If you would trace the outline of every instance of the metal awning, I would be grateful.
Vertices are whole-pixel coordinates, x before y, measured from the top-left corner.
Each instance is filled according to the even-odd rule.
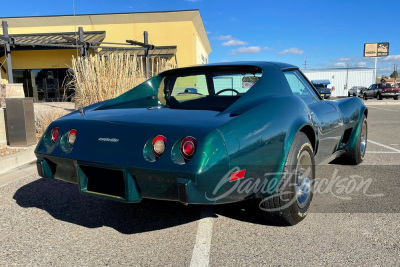
[[[101,55],[108,56],[111,54],[115,54],[115,53],[133,56],[135,55],[139,57],[143,57],[145,56],[146,48],[138,47],[116,47],[98,46],[102,50],[98,53]],[[154,49],[149,50],[149,56],[152,57],[161,57],[170,58],[175,56],[177,51],[177,46],[155,46]]]
[[[330,81],[328,80],[312,80],[311,82],[314,84],[318,84],[329,85],[330,83]]]
[[[44,33],[22,34],[9,34],[9,38],[13,38],[13,45],[27,45],[44,46],[48,46],[52,44],[76,45],[79,40],[79,36],[78,32],[61,32],[59,33]],[[106,35],[106,31],[85,31],[83,35],[84,42],[90,43],[94,43],[102,41]],[[0,39],[0,45],[4,45],[5,41]]]

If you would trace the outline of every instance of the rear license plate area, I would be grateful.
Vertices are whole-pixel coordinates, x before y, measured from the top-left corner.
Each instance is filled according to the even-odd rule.
[[[94,166],[82,165],[78,166],[87,178],[87,191],[95,193],[103,194],[116,197],[125,198],[125,181],[124,174],[123,170],[104,168]]]

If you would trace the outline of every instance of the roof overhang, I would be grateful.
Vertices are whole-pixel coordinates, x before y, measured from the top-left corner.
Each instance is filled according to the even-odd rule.
[[[199,10],[183,10],[181,11],[147,12],[124,13],[110,14],[97,14],[77,15],[43,16],[21,17],[0,18],[0,20],[6,20],[10,28],[27,27],[65,26],[66,25],[80,25],[78,26],[91,25],[118,24],[139,23],[169,22],[192,21],[193,24],[207,53],[211,53],[211,48]]]
[[[21,34],[10,34],[9,39],[13,42],[11,43],[13,51],[24,50],[63,49],[75,49],[80,47],[78,43],[79,37],[79,33],[69,32],[61,32],[57,33],[43,33]],[[83,41],[86,43],[96,43],[100,42],[104,39],[106,35],[106,31],[88,31],[83,33]],[[1,38],[0,41],[0,45],[3,45],[7,42]],[[4,50],[0,50],[0,57],[4,56]]]
[[[142,57],[145,56],[146,48],[136,47],[116,47],[98,46],[102,50],[98,53],[101,55],[108,56],[112,54],[122,54],[126,55]],[[155,46],[154,49],[149,50],[149,56],[152,57],[159,57],[170,58],[175,56],[176,55],[177,47],[175,46]]]

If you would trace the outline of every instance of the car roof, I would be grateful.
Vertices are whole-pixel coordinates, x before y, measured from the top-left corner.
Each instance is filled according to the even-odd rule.
[[[227,67],[225,68],[236,67],[256,67],[260,68],[264,71],[273,68],[275,69],[278,68],[282,70],[299,69],[298,67],[290,64],[279,62],[254,61],[241,61],[237,62],[228,62],[214,63],[202,65],[198,65],[168,70],[159,74],[164,75],[168,75],[182,72],[199,71],[206,71],[214,68]]]

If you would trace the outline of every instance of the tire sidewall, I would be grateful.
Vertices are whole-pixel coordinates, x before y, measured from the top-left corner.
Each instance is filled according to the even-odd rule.
[[[366,141],[365,149],[366,152],[368,140],[368,126],[367,119],[364,114],[362,117],[361,125],[360,123],[360,128],[358,136],[356,150],[357,148],[357,159],[358,163],[360,163],[365,159],[365,155],[366,153],[365,151],[363,156],[361,153],[361,134],[362,128],[365,122],[366,126],[366,132],[364,133]]]
[[[308,152],[311,158],[312,166],[311,172],[309,177],[311,181],[310,195],[304,207],[300,208],[297,202],[296,189],[297,175],[293,175],[289,175],[290,182],[286,183],[285,190],[286,192],[290,192],[292,194],[289,194],[291,202],[289,209],[292,219],[297,223],[304,219],[306,216],[313,197],[313,187],[315,180],[315,162],[312,145],[308,139],[305,134],[301,133],[299,142],[294,142],[294,147],[291,147],[287,163],[288,170],[287,170],[289,174],[292,174],[296,172],[296,168],[299,158],[303,151]]]

